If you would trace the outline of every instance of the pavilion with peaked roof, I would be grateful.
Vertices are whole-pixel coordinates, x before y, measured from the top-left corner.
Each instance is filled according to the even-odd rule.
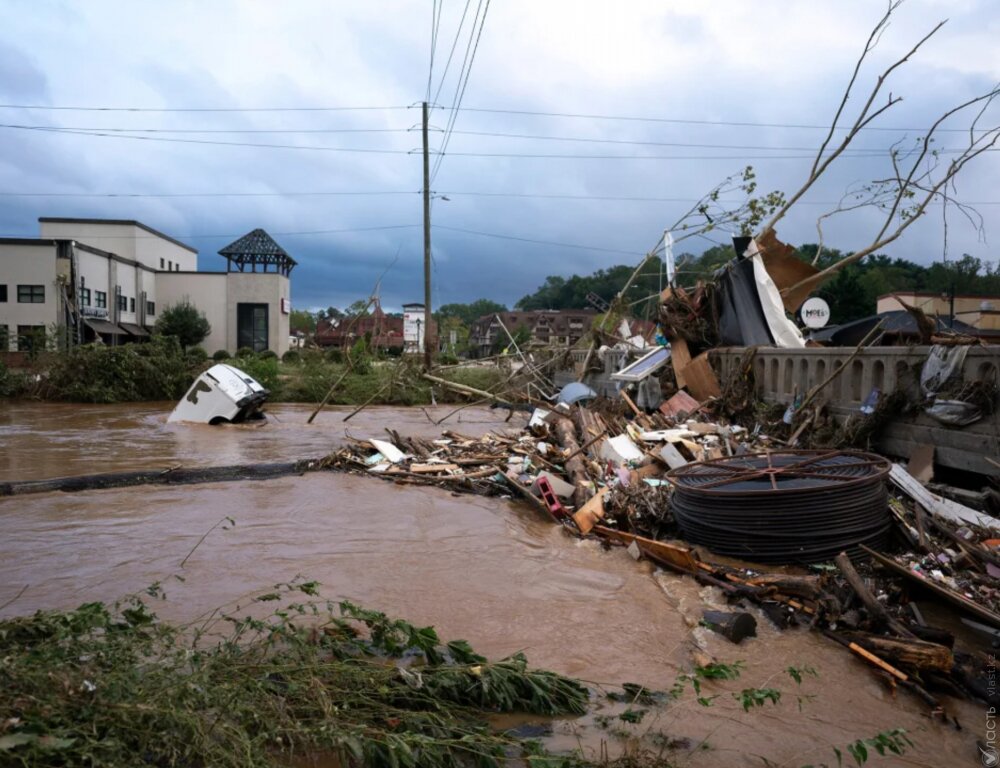
[[[297,263],[264,229],[257,228],[239,238],[220,250],[219,254],[227,258],[227,272],[257,272],[260,265],[260,272],[274,272],[289,277],[292,270]]]

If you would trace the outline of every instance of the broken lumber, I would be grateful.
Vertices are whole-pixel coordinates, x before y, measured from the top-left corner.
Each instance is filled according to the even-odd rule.
[[[568,417],[560,417],[555,422],[555,432],[559,446],[573,458],[565,459],[564,467],[576,488],[573,495],[574,506],[578,509],[584,506],[589,497],[591,482],[584,460],[580,455],[580,448],[576,438],[575,425]]]
[[[904,637],[915,637],[903,624],[890,616],[882,604],[876,599],[854,567],[846,553],[842,552],[835,559],[835,563],[849,585],[861,601],[876,625],[889,627],[893,632]]]
[[[952,651],[944,645],[917,639],[905,639],[888,637],[860,632],[844,633],[848,639],[891,663],[920,670],[931,670],[947,674],[951,672],[954,662]]]

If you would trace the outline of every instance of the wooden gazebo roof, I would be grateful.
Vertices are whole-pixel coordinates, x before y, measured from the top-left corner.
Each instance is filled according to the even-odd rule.
[[[257,272],[258,265],[262,268],[258,271],[265,272],[274,271],[287,277],[297,263],[265,230],[259,228],[251,231],[220,250],[219,254],[227,258],[227,271],[246,272],[246,265],[251,267],[251,272]]]

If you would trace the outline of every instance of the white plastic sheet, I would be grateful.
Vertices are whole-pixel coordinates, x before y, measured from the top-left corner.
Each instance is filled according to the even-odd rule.
[[[805,348],[805,341],[799,329],[787,318],[779,290],[768,273],[756,245],[752,240],[746,254],[752,259],[755,280],[761,306],[770,332],[776,346],[783,348]]]

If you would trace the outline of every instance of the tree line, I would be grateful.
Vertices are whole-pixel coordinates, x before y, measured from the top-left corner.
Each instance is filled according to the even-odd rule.
[[[831,323],[839,324],[875,314],[878,296],[894,292],[919,292],[1000,296],[1000,266],[966,254],[957,259],[937,262],[924,266],[906,259],[874,254],[843,268],[814,292],[825,299],[831,307]],[[588,275],[548,276],[536,290],[517,301],[514,308],[521,311],[600,308],[601,302],[610,302],[623,287],[635,268],[633,264],[621,264],[596,271]],[[652,257],[629,289],[626,301],[636,317],[654,319],[659,293],[665,285],[664,265],[659,257]],[[710,280],[713,274],[733,259],[734,251],[729,245],[717,245],[698,255],[687,253],[677,257],[677,282],[683,286],[694,286],[698,280]],[[484,315],[508,311],[507,305],[485,298],[466,303],[449,303],[438,308],[434,315],[442,330],[458,330],[462,338],[474,322]],[[291,329],[309,333],[315,331],[317,319],[338,319],[363,311],[366,302],[357,302],[343,311],[333,307],[315,312],[294,310],[291,317]],[[845,257],[847,252],[825,247],[815,265],[822,269]],[[805,244],[797,249],[798,256],[811,264],[818,250],[817,244]]]

